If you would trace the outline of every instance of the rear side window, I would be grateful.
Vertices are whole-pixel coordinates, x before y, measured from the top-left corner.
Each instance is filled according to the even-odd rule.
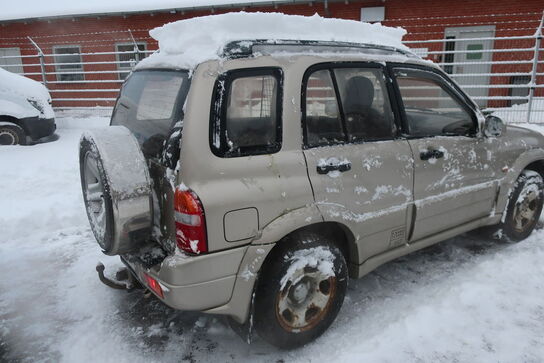
[[[303,89],[303,103],[305,146],[312,147],[348,143],[391,139],[396,131],[393,114],[383,73],[382,67],[372,65],[357,67],[349,67],[333,65],[329,68],[321,66],[316,70],[307,72]]]
[[[306,114],[307,144],[311,146],[315,146],[339,143],[345,141],[345,133],[342,125],[342,121],[332,80],[329,70],[322,70],[312,73],[307,82],[306,97]]]
[[[342,102],[342,106],[345,116],[349,142],[361,141],[381,140],[391,138],[394,118],[383,75],[382,70],[377,68],[342,68],[334,70]]]
[[[212,151],[219,157],[233,157],[275,153],[281,149],[281,70],[265,68],[230,72],[219,79],[216,85],[212,106],[212,114],[210,132],[210,139]]]

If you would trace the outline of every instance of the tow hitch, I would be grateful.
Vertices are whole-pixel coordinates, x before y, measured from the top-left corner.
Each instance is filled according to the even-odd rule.
[[[104,275],[105,266],[100,262],[96,265],[96,268],[99,278],[102,283],[111,288],[116,289],[125,290],[129,292],[133,290],[138,287],[138,283],[126,267],[120,269],[116,274],[116,280],[108,278]]]

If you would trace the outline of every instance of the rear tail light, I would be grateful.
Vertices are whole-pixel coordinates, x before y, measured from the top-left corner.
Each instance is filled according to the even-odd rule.
[[[156,280],[150,276],[144,273],[144,276],[147,284],[150,289],[156,293],[159,297],[164,298],[163,292],[161,287],[157,280]]]
[[[202,204],[197,196],[193,191],[176,188],[174,202],[176,234],[176,241],[179,248],[183,251],[194,254],[199,254],[208,252],[205,218]]]

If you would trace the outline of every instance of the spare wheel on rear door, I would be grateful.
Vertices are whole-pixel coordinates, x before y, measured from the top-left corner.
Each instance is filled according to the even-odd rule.
[[[111,126],[106,128],[84,133],[81,138],[79,156],[81,181],[84,201],[89,221],[96,239],[105,254],[112,255],[127,253],[138,248],[141,243],[149,239],[152,223],[152,195],[149,172],[146,162],[136,139],[130,131],[124,126]]]

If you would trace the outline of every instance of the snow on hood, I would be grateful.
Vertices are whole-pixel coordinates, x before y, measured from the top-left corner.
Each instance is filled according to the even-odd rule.
[[[28,114],[28,110],[35,112],[39,111],[29,104],[26,100],[31,100],[38,104],[42,110],[38,115],[40,114],[45,118],[50,118],[55,117],[50,105],[50,96],[47,88],[40,83],[31,79],[5,70],[0,67],[0,111],[10,115],[12,112],[14,117],[26,117],[35,115]]]
[[[350,20],[325,18],[316,14],[310,17],[302,16],[286,15],[278,13],[255,13],[239,12],[193,18],[169,23],[150,31],[150,35],[158,41],[160,51],[143,60],[138,64],[137,68],[162,67],[168,67],[192,69],[197,65],[205,61],[219,58],[224,46],[231,41],[259,39],[294,40],[336,41],[382,45],[408,50],[401,41],[406,32],[402,27],[394,28],[375,23],[373,24]]]

